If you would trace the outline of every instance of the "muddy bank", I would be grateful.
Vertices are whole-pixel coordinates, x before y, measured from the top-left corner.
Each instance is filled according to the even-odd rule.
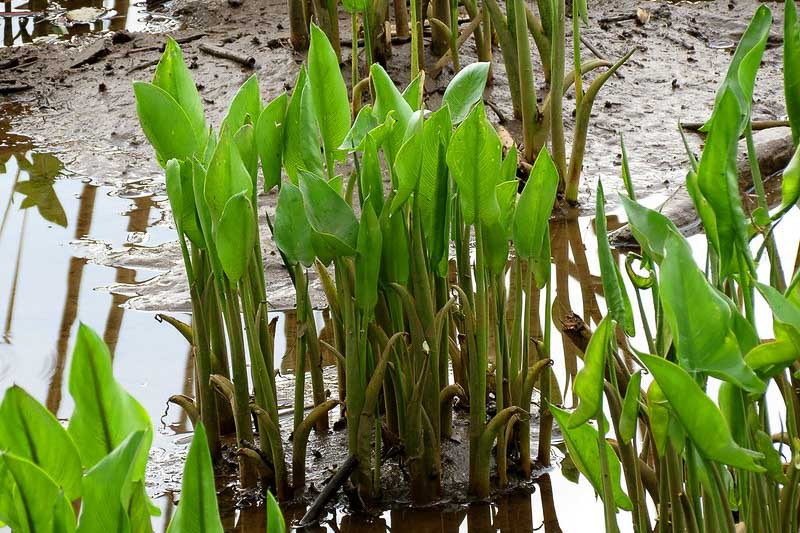
[[[758,2],[750,0],[715,1],[698,3],[624,2],[601,1],[591,6],[590,25],[582,33],[597,52],[613,60],[635,46],[637,53],[603,89],[596,102],[589,131],[580,200],[589,207],[598,178],[609,191],[621,189],[619,135],[626,138],[632,176],[640,196],[673,194],[681,189],[688,164],[677,131],[677,122],[704,120],[710,112],[718,82],[723,76],[735,45]],[[121,194],[149,194],[161,208],[167,209],[163,179],[136,119],[131,82],[151,79],[164,37],[159,33],[123,32],[75,36],[66,41],[0,49],[0,77],[31,88],[0,99],[0,114],[10,116],[12,129],[55,151],[74,174],[119,189]],[[218,123],[238,86],[253,73],[258,75],[264,101],[291,87],[303,58],[289,47],[285,2],[248,0],[233,8],[226,0],[203,2],[179,0],[157,13],[177,22],[173,36],[184,40],[183,49],[212,123]],[[132,248],[121,254],[93,248],[91,261],[113,266],[146,265],[165,274],[136,286],[116,285],[110,289],[133,296],[126,305],[139,309],[187,309],[188,303],[178,246],[169,244],[145,250]],[[754,119],[783,119],[780,32],[782,3],[767,2],[777,18],[756,86],[753,113]],[[287,308],[293,304],[293,291],[268,236],[262,236],[272,305]],[[494,67],[495,78],[485,97],[496,111],[489,116],[517,135],[520,128],[512,115],[507,81],[501,62]],[[409,44],[395,45],[389,71],[399,84],[409,80]],[[220,46],[255,58],[255,69],[202,52],[200,45]],[[426,80],[428,108],[436,108],[451,73],[447,68],[437,80]],[[634,13],[638,6],[650,11],[650,19],[644,26],[619,16]],[[475,60],[474,42],[469,40],[462,50],[463,63]],[[261,195],[262,212],[274,209],[276,194]],[[567,140],[574,122],[570,101],[565,102]],[[692,134],[689,144],[698,152],[703,139]],[[348,34],[349,19],[341,13],[342,35]],[[350,71],[348,48],[343,48],[345,73]],[[318,286],[311,287],[317,303],[323,303]],[[592,58],[594,53],[584,45],[583,58]],[[543,75],[536,73],[537,85],[543,90]],[[616,195],[608,194],[610,204],[616,205]],[[171,225],[168,217],[160,224]]]

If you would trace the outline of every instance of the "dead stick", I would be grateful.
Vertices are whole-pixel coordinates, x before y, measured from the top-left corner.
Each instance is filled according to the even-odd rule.
[[[626,14],[620,15],[600,18],[598,23],[603,24],[633,20],[637,18],[637,14]]]
[[[303,528],[318,524],[323,511],[327,504],[355,470],[358,464],[358,457],[352,454],[339,468],[313,502],[297,526]]]
[[[788,120],[762,120],[760,121],[752,121],[752,129],[755,131],[768,129],[782,127],[789,127],[790,125]],[[681,127],[685,130],[692,131],[697,131],[706,123],[702,122],[687,122],[681,123]]]
[[[478,12],[475,18],[464,29],[460,34],[457,40],[457,46],[459,49],[479,26],[482,18],[482,12]],[[449,49],[434,65],[427,73],[433,78],[437,78],[441,72],[441,70],[451,61],[452,51]]]
[[[128,51],[126,55],[134,53],[144,52],[151,51],[156,51],[163,52],[164,48],[164,45],[158,45],[156,46],[150,46],[144,47],[134,48]],[[192,34],[191,35],[174,39],[179,44],[184,44],[201,38],[206,36],[207,34],[203,32]]]
[[[245,67],[251,69],[255,67],[256,61],[254,57],[237,52],[232,51],[224,48],[201,43],[199,47],[200,50],[212,56],[233,61],[240,64]]]
[[[156,58],[155,60],[147,61],[139,64],[129,69],[126,73],[129,75],[137,71],[145,69],[154,66],[158,64],[160,60]]]
[[[22,92],[34,88],[30,85],[23,84],[21,85],[14,85],[6,86],[4,85],[0,86],[0,95],[4,95]]]

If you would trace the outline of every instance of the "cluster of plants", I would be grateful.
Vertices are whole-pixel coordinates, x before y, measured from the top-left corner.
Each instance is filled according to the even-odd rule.
[[[648,353],[639,353],[628,341],[635,334],[632,302],[607,240],[602,186],[597,190],[597,236],[608,316],[597,325],[573,388],[581,403],[572,415],[550,404],[550,397],[561,397],[550,371],[551,312],[549,219],[560,187],[578,193],[565,174],[561,112],[554,102],[574,83],[580,98],[575,144],[583,144],[593,97],[621,59],[582,93],[579,75],[564,73],[563,59],[550,62],[551,89],[559,96],[532,110],[536,157],[520,194],[517,149],[503,150],[499,136],[486,117],[482,97],[491,66],[484,61],[462,68],[446,88],[439,110],[423,108],[423,71],[401,92],[377,62],[368,69],[369,105],[350,99],[335,50],[321,28],[311,24],[308,57],[292,90],[263,105],[255,76],[240,87],[218,129],[206,124],[202,103],[175,41],[169,40],[152,83],[135,83],[137,108],[144,131],[163,167],[192,297],[192,326],[174,322],[194,346],[197,398],[179,400],[206,429],[212,457],[219,458],[220,435],[233,427],[242,486],[260,481],[285,500],[303,491],[309,432],[328,430],[327,413],[341,403],[346,414],[349,453],[358,460],[352,480],[365,503],[380,498],[384,441],[399,442],[414,500],[424,504],[442,496],[442,444],[452,433],[454,399],[468,410],[469,490],[476,498],[489,496],[493,463],[499,486],[507,484],[510,472],[531,476],[530,410],[534,386],[540,391],[538,461],[549,465],[553,417],[559,423],[572,459],[604,499],[607,530],[616,530],[616,509],[631,509],[636,531],[651,531],[646,498],[656,503],[661,530],[710,532],[733,527],[735,515],[752,531],[796,525],[798,502],[796,369],[800,315],[797,272],[786,283],[771,231],[800,196],[800,154],[785,171],[783,208],[770,216],[754,150],[749,116],[755,77],[771,24],[771,13],[762,5],[741,40],[707,126],[708,137],[700,162],[693,161],[686,180],[710,242],[705,272],[696,266],[686,241],[668,219],[637,204],[626,162],[624,207],[643,252],[628,255],[626,272],[633,284]],[[272,236],[295,287],[299,325],[295,353],[296,391],[290,455],[277,410],[274,351],[260,238],[259,195],[279,191],[275,214],[266,213],[264,233]],[[787,107],[797,143],[800,33],[793,1],[786,3],[784,51]],[[737,141],[745,135],[760,207],[745,217],[736,175]],[[787,424],[778,437],[792,458],[786,466],[772,443],[765,390],[773,382],[783,394]],[[332,318],[332,342],[319,339],[307,290],[311,267],[321,281]],[[774,310],[776,340],[760,340],[755,329],[754,300],[760,293]],[[338,372],[338,400],[326,398],[321,375],[321,352],[335,356]],[[765,257],[770,261],[771,285],[756,281],[756,266]],[[303,406],[306,373],[311,377],[314,408],[305,416]],[[554,3],[551,30],[563,32],[563,4]],[[710,378],[723,381],[717,403],[705,392]],[[750,243],[758,236],[767,254],[752,253]],[[651,290],[652,312],[645,312],[643,292]],[[644,394],[641,389],[645,367],[653,378]],[[583,149],[572,151],[578,174]],[[600,65],[578,61],[578,73]],[[541,302],[545,313],[541,324],[533,323]],[[519,72],[533,86],[528,66]],[[612,425],[617,441],[605,439]]]
[[[712,116],[704,126],[708,136],[699,162],[691,155],[686,184],[704,228],[709,250],[704,270],[695,263],[689,243],[668,218],[637,203],[627,166],[623,161],[626,194],[620,196],[641,253],[628,255],[626,265],[647,347],[633,347],[635,317],[631,297],[609,247],[606,233],[603,190],[598,186],[596,220],[598,251],[608,315],[598,324],[585,351],[584,364],[573,385],[580,402],[573,413],[551,406],[573,461],[600,494],[605,505],[605,531],[618,531],[617,509],[631,511],[634,532],[652,531],[647,498],[656,506],[658,531],[704,532],[717,531],[797,531],[800,496],[800,448],[798,388],[800,350],[800,266],[786,279],[772,231],[800,199],[800,148],[783,172],[781,206],[770,214],[754,148],[750,112],[755,79],[772,23],[771,11],[763,4],[756,12],[733,57],[728,73],[718,92]],[[793,0],[785,9],[784,66],[786,100],[795,146],[799,139],[800,28]],[[746,216],[739,190],[737,166],[738,140],[744,136],[753,175],[757,207]],[[761,338],[756,328],[756,298],[762,298],[772,312],[774,338]],[[762,261],[769,264],[769,285],[758,280],[757,270]],[[649,291],[652,309],[645,311],[643,295]],[[782,426],[773,427],[777,413]],[[614,440],[605,439],[613,427]]]
[[[493,59],[493,42],[499,43],[510,91],[514,118],[520,119],[523,132],[521,162],[532,163],[549,140],[559,179],[559,190],[570,203],[577,203],[578,189],[583,163],[587,131],[594,101],[602,86],[633,53],[633,48],[614,63],[602,58],[583,61],[581,57],[580,25],[589,23],[586,0],[572,1],[572,67],[567,69],[564,61],[568,53],[568,43],[565,36],[566,16],[565,0],[536,0],[536,14],[523,0],[510,0],[502,5],[496,0],[485,0],[479,4],[476,0],[433,0],[426,2],[410,0],[410,21],[405,0],[393,0],[397,36],[411,38],[411,79],[424,71],[436,77],[449,59],[455,73],[460,73],[459,48],[473,34],[479,62],[491,63]],[[365,88],[369,87],[372,63],[384,63],[389,55],[390,33],[388,0],[343,0],[342,5],[352,16],[351,69],[350,83],[354,110],[360,107]],[[341,61],[336,0],[319,1],[289,0],[291,40],[297,50],[307,50],[312,32],[309,25],[312,18],[327,36],[337,58]],[[569,157],[567,156],[564,126],[564,95],[574,84],[575,124]],[[426,20],[430,29],[432,53],[443,56],[434,64],[426,67],[422,41]],[[534,77],[534,57],[531,50],[531,38],[534,42],[544,76],[546,92],[539,96]],[[358,52],[359,32],[363,29],[366,62],[362,70]],[[470,17],[470,22],[460,34],[458,15],[461,5]],[[583,75],[603,67],[608,68],[584,88]],[[492,78],[491,67],[487,80]]]
[[[14,532],[27,533],[51,532],[56,533],[114,531],[152,532],[151,517],[159,515],[159,510],[150,500],[145,490],[145,473],[153,432],[146,410],[114,379],[110,352],[100,337],[86,325],[80,325],[70,367],[69,390],[75,405],[71,420],[66,428],[42,405],[17,385],[7,389],[0,404],[0,527],[9,526]],[[214,472],[204,426],[197,423],[184,468],[180,503],[166,530],[172,533],[189,532],[223,532],[217,502]],[[285,529],[283,518],[275,500],[268,494],[266,532],[283,533]]]

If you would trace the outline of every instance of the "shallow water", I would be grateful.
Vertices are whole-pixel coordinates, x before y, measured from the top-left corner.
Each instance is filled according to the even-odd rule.
[[[143,31],[153,26],[165,23],[166,18],[151,15],[146,11],[163,3],[163,0],[143,0],[139,1],[125,0],[62,0],[58,2],[49,0],[5,0],[0,3],[0,46],[13,46],[26,44],[42,39],[67,38],[92,32],[125,30],[132,31]]]

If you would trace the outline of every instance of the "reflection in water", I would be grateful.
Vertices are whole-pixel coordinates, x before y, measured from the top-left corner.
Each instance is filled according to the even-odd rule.
[[[149,196],[131,200],[118,197],[113,190],[72,179],[57,179],[65,171],[55,155],[35,152],[28,139],[8,133],[8,123],[0,119],[0,316],[3,320],[0,342],[0,398],[6,388],[16,383],[40,400],[60,419],[68,418],[73,407],[65,382],[68,371],[70,352],[79,319],[96,329],[110,345],[114,355],[114,373],[123,386],[139,400],[148,412],[157,430],[152,454],[170,458],[168,464],[159,464],[150,476],[152,495],[156,496],[177,485],[185,443],[177,433],[188,431],[185,416],[174,409],[164,420],[166,428],[158,428],[165,401],[172,393],[192,391],[191,367],[184,340],[168,328],[157,326],[151,313],[129,312],[124,305],[126,298],[97,289],[120,282],[136,283],[156,272],[99,266],[75,252],[77,242],[89,253],[95,249],[122,249],[132,246],[124,241],[129,234],[145,234],[153,241],[165,242],[171,233],[150,225],[161,217],[160,210]],[[3,106],[0,114],[5,120],[9,106]],[[169,470],[174,462],[177,473]]]
[[[58,2],[47,0],[0,0],[0,32],[2,39],[0,46],[11,46],[29,43],[38,38],[51,36],[70,37],[94,32],[123,30],[140,31],[145,27],[144,17],[146,7],[157,7],[163,1],[144,0],[137,2],[130,0],[62,0]],[[91,8],[97,15],[84,23],[75,23],[67,16],[67,12],[82,8]]]

